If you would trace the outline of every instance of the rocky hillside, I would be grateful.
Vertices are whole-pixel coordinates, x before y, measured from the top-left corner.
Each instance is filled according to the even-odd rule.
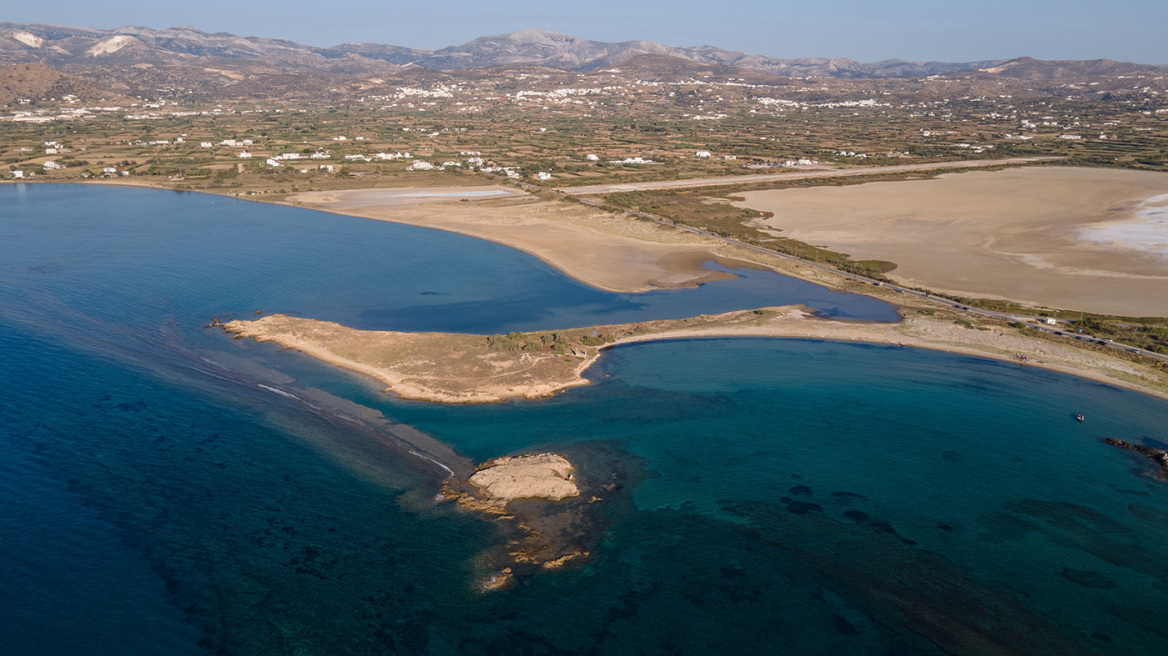
[[[68,96],[72,96],[84,102],[107,101],[120,104],[126,98],[85,80],[66,75],[48,66],[37,63],[25,63],[5,66],[0,66],[0,106],[7,106],[22,100],[36,102],[44,100],[61,100]]]

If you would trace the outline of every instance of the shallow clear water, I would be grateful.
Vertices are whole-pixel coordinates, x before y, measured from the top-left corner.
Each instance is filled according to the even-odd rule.
[[[621,296],[590,289],[515,251],[457,235],[198,195],[128,189],[28,185],[0,187],[0,354],[0,630],[9,653],[717,653],[745,649],[774,653],[1158,653],[1168,647],[1161,609],[1168,600],[1168,487],[1148,477],[1145,463],[1097,440],[1168,441],[1168,402],[1021,366],[918,350],[795,340],[689,340],[614,348],[590,373],[596,384],[541,401],[452,408],[395,401],[371,383],[289,353],[201,328],[210,319],[274,310],[370,328],[490,332],[667,317],[800,301],[841,317],[889,319],[886,305],[760,272],[693,290]],[[620,470],[631,483],[606,510],[607,529],[593,562],[584,568],[525,579],[513,590],[483,596],[474,590],[475,558],[497,539],[489,523],[430,503],[438,471],[407,453],[403,439],[441,460],[445,443],[474,460],[546,446],[565,452],[591,471]],[[419,442],[410,425],[442,442]]]

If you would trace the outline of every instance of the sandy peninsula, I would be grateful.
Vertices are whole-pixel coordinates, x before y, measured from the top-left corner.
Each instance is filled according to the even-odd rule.
[[[890,260],[899,265],[889,276],[903,283],[966,296],[1008,299],[1033,305],[1129,316],[1168,316],[1168,173],[1092,168],[1036,167],[947,174],[931,180],[881,182],[841,187],[824,187],[746,192],[738,205],[774,214],[758,224],[781,235],[850,254],[853,258]]]
[[[1072,339],[1036,336],[1029,329],[1012,327],[989,319],[980,325],[941,309],[902,309],[905,319],[897,323],[869,323],[821,319],[798,305],[697,316],[690,318],[494,336],[356,330],[334,323],[273,314],[253,321],[231,321],[223,329],[240,337],[274,342],[332,364],[369,376],[387,385],[386,391],[411,400],[446,403],[491,403],[513,398],[538,398],[590,382],[583,375],[608,347],[642,341],[712,337],[789,337],[889,344],[956,352],[1046,368],[1168,398],[1168,369],[1101,347],[1086,347]]]
[[[723,241],[651,223],[620,217],[589,206],[539,198],[503,185],[467,187],[389,188],[300,193],[289,196],[288,203],[348,215],[445,230],[500,243],[535,256],[576,279],[605,290],[621,292],[639,292],[657,288],[691,287],[700,283],[729,277],[727,273],[708,270],[702,263],[712,261],[741,266],[746,263],[734,261],[716,253]]]

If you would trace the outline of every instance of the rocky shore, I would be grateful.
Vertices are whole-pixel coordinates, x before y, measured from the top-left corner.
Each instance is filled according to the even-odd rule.
[[[605,484],[594,482],[583,483],[577,479],[575,466],[564,456],[551,453],[537,453],[497,458],[482,463],[466,481],[452,479],[444,486],[443,497],[455,501],[463,511],[482,513],[496,522],[505,539],[496,547],[479,556],[478,568],[484,572],[478,583],[479,590],[486,592],[511,586],[516,577],[584,562],[591,555],[592,546],[602,531],[593,507],[617,487],[611,480]]]
[[[1168,451],[1143,445],[1130,443],[1125,441],[1113,438],[1103,438],[1101,441],[1107,444],[1136,452],[1146,458],[1158,467],[1158,473],[1159,477],[1168,480]]]

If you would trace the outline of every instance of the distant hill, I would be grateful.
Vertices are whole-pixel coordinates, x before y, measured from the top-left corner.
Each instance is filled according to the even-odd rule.
[[[808,58],[804,59],[778,59],[707,46],[677,48],[642,40],[613,43],[595,41],[560,33],[532,28],[506,34],[480,37],[467,43],[430,51],[381,46],[372,48],[365,44],[359,49],[349,44],[334,49],[339,51],[353,52],[401,65],[408,63],[444,70],[506,65],[534,65],[573,70],[591,70],[614,66],[640,55],[660,55],[685,59],[702,64],[733,66],[758,70],[775,75],[798,76],[841,77],[845,78],[914,76],[974,70],[999,63],[998,61],[962,63],[917,63],[895,60],[867,64],[845,59]],[[381,52],[376,48],[391,48]]]
[[[67,70],[111,65],[126,66],[214,66],[218,64],[247,64],[298,70],[312,69],[336,72],[360,72],[385,69],[390,66],[387,62],[337,50],[311,47],[285,40],[238,36],[226,33],[208,34],[188,25],[160,30],[138,27],[124,27],[113,30],[33,24],[0,23],[0,62],[39,62]]]
[[[20,99],[26,99],[34,102],[43,100],[60,99],[70,95],[87,102],[106,100],[113,102],[120,102],[125,99],[120,95],[99,87],[85,80],[63,74],[39,62],[0,66],[0,106],[10,105]]]
[[[1028,57],[1021,57],[978,68],[979,72],[1020,80],[1035,81],[1057,81],[1070,78],[1105,76],[1132,75],[1157,71],[1162,73],[1166,70],[1161,67],[1121,62],[1106,59],[1094,60],[1039,60]]]

